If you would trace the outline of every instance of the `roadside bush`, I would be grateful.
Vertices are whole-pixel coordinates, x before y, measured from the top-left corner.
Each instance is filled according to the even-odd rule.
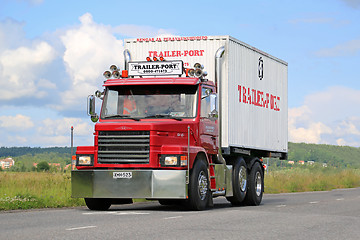
[[[49,171],[50,167],[50,165],[45,161],[41,161],[43,162],[38,163],[37,167],[37,171],[41,172],[45,171]]]

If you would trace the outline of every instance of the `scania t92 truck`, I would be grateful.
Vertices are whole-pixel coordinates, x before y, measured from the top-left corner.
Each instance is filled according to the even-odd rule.
[[[203,210],[212,205],[214,197],[223,196],[233,205],[260,205],[264,190],[264,171],[262,158],[287,158],[288,142],[287,135],[287,63],[281,60],[229,36],[202,36],[198,37],[176,37],[144,38],[125,40],[124,70],[112,65],[109,71],[105,71],[103,89],[88,97],[88,113],[95,123],[94,146],[78,146],[76,153],[76,168],[72,173],[72,197],[84,198],[88,208],[94,210],[106,210],[113,204],[131,203],[134,198],[157,200],[162,204],[185,204],[192,210]],[[101,99],[102,105],[99,116],[95,110],[95,98]]]

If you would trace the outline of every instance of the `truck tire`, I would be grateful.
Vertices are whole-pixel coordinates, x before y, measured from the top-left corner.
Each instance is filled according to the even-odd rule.
[[[190,172],[189,194],[188,205],[191,210],[196,210],[198,211],[206,209],[208,201],[209,201],[210,195],[208,172],[207,166],[205,162],[201,160],[197,160],[199,161],[196,161],[193,168]]]
[[[264,188],[264,175],[263,170],[259,162],[255,162],[252,168],[251,168],[248,180],[248,191],[245,198],[245,202],[247,205],[256,206],[260,205],[262,199]]]
[[[248,177],[247,167],[245,162],[243,158],[239,157],[234,161],[233,166],[232,182],[233,190],[233,196],[231,197],[227,197],[227,200],[232,203],[231,204],[235,206],[242,205],[242,204],[245,199],[247,193],[248,183],[247,179]]]
[[[109,209],[111,205],[111,203],[110,199],[94,198],[85,198],[85,202],[87,206],[90,210],[93,210],[104,211]]]

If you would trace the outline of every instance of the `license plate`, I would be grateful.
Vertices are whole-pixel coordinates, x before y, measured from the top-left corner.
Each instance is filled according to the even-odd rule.
[[[113,172],[113,178],[115,179],[124,178],[128,179],[132,178],[132,172]]]

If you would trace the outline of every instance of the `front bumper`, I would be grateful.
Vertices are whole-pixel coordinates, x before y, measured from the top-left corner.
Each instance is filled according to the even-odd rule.
[[[72,197],[77,198],[136,198],[159,199],[186,199],[187,197],[188,190],[186,182],[186,170],[79,170],[71,172],[72,192]],[[132,174],[132,178],[113,178],[113,172],[119,173],[124,172]]]

